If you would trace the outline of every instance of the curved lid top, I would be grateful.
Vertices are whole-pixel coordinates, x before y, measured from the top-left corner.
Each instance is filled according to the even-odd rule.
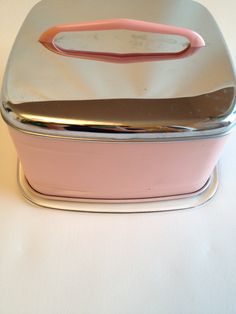
[[[235,79],[232,66],[224,40],[213,18],[203,6],[193,1],[185,0],[138,0],[134,2],[125,0],[114,1],[72,0],[43,0],[33,8],[24,23],[18,35],[11,53],[4,79],[2,111],[3,116],[8,123],[26,132],[55,136],[96,139],[104,138],[108,140],[144,140],[160,138],[175,138],[192,136],[213,135],[224,132],[233,125],[235,118]],[[77,32],[70,28],[62,27],[54,39],[53,46],[74,53],[75,49],[86,53],[80,58],[69,57],[54,53],[45,48],[39,41],[41,35],[56,25],[80,24],[85,22],[121,18],[167,25],[192,31],[205,41],[205,46],[191,53],[185,53],[189,48],[189,37],[172,33],[172,35],[151,33],[138,29],[88,30]],[[92,51],[99,52],[98,56],[108,52],[109,56],[124,56],[160,53],[159,60],[138,59],[133,62],[111,62],[111,60],[94,60],[94,56],[86,56]]]

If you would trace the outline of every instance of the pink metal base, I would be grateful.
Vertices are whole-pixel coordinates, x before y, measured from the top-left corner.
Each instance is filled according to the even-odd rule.
[[[17,178],[20,189],[25,198],[32,204],[42,207],[54,209],[88,212],[107,213],[144,213],[187,209],[197,207],[205,204],[212,199],[216,192],[218,187],[218,172],[216,168],[205,186],[198,191],[194,193],[183,195],[156,198],[120,199],[95,199],[75,198],[44,195],[34,190],[30,185],[25,177],[20,163],[18,163],[18,169]]]
[[[25,134],[10,128],[10,132],[13,139],[26,177],[32,187],[38,192],[46,195],[92,199],[129,199],[161,197],[192,193],[199,190],[205,185],[213,170],[219,158],[228,136],[219,137],[214,139],[209,139],[185,141],[138,143],[123,143],[113,142],[109,143],[85,142],[77,140],[50,138]]]

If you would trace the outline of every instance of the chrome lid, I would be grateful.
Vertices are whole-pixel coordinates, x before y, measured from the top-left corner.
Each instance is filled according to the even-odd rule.
[[[1,112],[8,124],[25,132],[48,136],[55,136],[94,140],[149,140],[172,139],[220,135],[229,131],[235,123],[235,79],[231,61],[223,38],[213,18],[203,6],[193,1],[185,0],[138,0],[134,2],[125,0],[116,1],[44,0],[34,7],[26,19],[17,37],[8,62],[3,85]],[[100,29],[76,31],[68,26],[89,22],[112,20],[121,23],[128,21],[163,24],[187,31],[181,35],[174,31],[170,35],[144,31],[133,27],[122,30],[120,26],[115,29]],[[54,40],[51,50],[48,43],[43,45],[39,41],[43,34],[59,24],[59,31]],[[205,47],[191,51],[191,40],[187,35],[191,30],[205,41]],[[72,52],[72,56],[65,56],[61,51],[68,52]],[[79,58],[73,56],[78,51],[82,52]],[[98,60],[93,56],[90,52],[97,52]],[[130,61],[133,56],[141,58]],[[106,53],[110,59],[104,60]]]

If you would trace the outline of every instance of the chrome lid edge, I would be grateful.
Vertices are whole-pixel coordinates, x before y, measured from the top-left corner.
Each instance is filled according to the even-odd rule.
[[[43,132],[43,129],[39,127],[30,130],[27,128],[23,128],[21,122],[13,122],[7,118],[2,109],[1,110],[1,114],[3,119],[8,126],[18,131],[26,134],[31,135],[55,139],[68,140],[76,140],[88,142],[113,142],[140,143],[176,141],[186,141],[203,139],[220,137],[225,136],[232,132],[234,127],[236,124],[236,120],[231,121],[228,125],[212,129],[213,130],[192,131],[169,133],[136,133],[128,134],[120,133],[116,134],[106,133],[101,134],[89,132],[68,132],[64,133],[60,131],[56,130],[51,130],[45,129]]]

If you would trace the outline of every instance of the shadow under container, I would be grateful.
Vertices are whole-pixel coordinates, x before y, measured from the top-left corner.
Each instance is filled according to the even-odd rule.
[[[59,9],[54,1],[44,0],[35,6],[26,19],[17,37],[9,59],[3,86],[2,115],[8,125],[25,175],[31,187],[43,195],[102,201],[152,200],[158,198],[191,194],[201,189],[211,176],[235,122],[235,79],[232,64],[223,38],[214,20],[208,11],[198,3],[190,1],[149,1],[143,12],[143,1],[137,0],[137,10],[133,11],[131,4],[124,0],[111,4],[102,0],[94,4],[93,13],[89,8],[89,4],[82,1],[71,1],[71,7],[61,0]],[[95,21],[99,15],[103,2],[107,9],[100,21],[85,23],[84,18],[88,21]],[[169,49],[184,47],[181,51],[155,53],[156,49]],[[148,51],[137,51],[138,47],[132,40],[140,41]],[[202,47],[194,48],[194,35],[202,40]],[[90,45],[85,52],[77,49],[78,39],[80,46],[84,43]],[[172,36],[172,41],[163,40],[167,36]],[[128,53],[116,52],[127,48]],[[103,52],[96,53],[103,46]],[[176,14],[166,14],[167,10]],[[162,31],[162,36],[157,35]],[[53,37],[48,36],[53,32]]]

